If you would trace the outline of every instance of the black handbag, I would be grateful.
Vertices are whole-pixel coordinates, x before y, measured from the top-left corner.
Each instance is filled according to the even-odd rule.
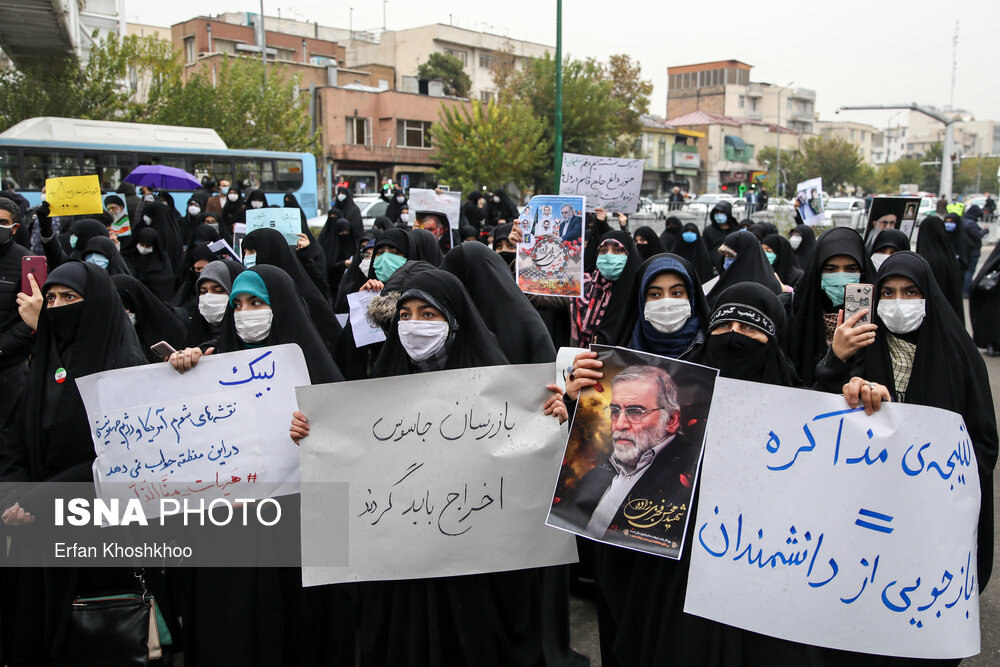
[[[1000,271],[992,271],[980,280],[976,287],[976,291],[990,292],[994,291],[1000,284]]]
[[[135,574],[142,586],[142,594],[130,593],[97,597],[76,597],[73,602],[69,625],[59,664],[68,667],[145,667],[151,659],[160,658],[162,653],[154,601],[146,587],[143,575],[140,571]]]

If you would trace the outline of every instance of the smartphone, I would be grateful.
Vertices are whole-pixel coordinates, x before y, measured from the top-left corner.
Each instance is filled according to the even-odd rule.
[[[28,279],[29,274],[34,274],[35,280],[40,290],[47,278],[47,261],[45,256],[26,256],[22,258],[21,269],[21,291],[26,294],[31,295],[32,289]]]
[[[855,326],[872,323],[872,316],[874,289],[873,284],[847,284],[845,288],[844,311],[844,320],[845,322],[859,311],[866,308],[868,311],[858,322]]]
[[[169,344],[165,341],[160,341],[149,348],[160,357],[165,359],[177,351]]]

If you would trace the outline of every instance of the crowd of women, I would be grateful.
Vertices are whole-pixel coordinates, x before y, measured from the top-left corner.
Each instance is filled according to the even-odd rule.
[[[210,243],[230,238],[246,207],[268,205],[261,191],[244,192],[229,188],[221,213],[206,210],[208,200],[196,192],[182,217],[166,192],[136,200],[108,198],[109,215],[70,221],[56,234],[45,203],[31,215],[13,206],[10,244],[37,228],[50,267],[46,281],[17,296],[20,318],[33,332],[27,376],[0,439],[0,481],[91,481],[94,446],[75,379],[98,371],[166,361],[186,373],[204,356],[288,342],[301,346],[313,384],[504,364],[554,362],[558,346],[617,345],[718,368],[723,377],[838,393],[871,414],[887,400],[942,408],[962,414],[973,444],[982,490],[977,575],[981,590],[990,578],[993,542],[992,476],[997,456],[997,429],[985,363],[965,327],[958,258],[945,221],[925,218],[914,253],[905,234],[888,229],[867,242],[852,229],[835,228],[815,237],[813,228],[799,224],[784,234],[770,223],[737,222],[725,203],[712,210],[705,230],[669,217],[662,235],[645,226],[629,233],[625,216],[612,225],[603,211],[587,215],[583,296],[575,299],[524,295],[514,282],[515,250],[520,236],[503,190],[465,202],[462,225],[475,231],[445,254],[433,234],[410,224],[404,192],[387,193],[392,213],[366,230],[349,189],[342,186],[318,239],[308,229],[305,213],[295,246],[274,230],[259,229],[243,238],[240,258]],[[147,576],[187,665],[586,665],[569,647],[569,568],[546,569],[302,589],[298,570],[164,570]],[[581,541],[581,556],[593,569],[603,665],[906,664],[905,660],[840,652],[764,637],[682,613],[690,553],[675,561]],[[42,569],[7,573],[2,592],[3,661],[10,665],[59,665],[71,602],[76,595],[104,592],[128,582],[129,572]],[[538,409],[566,421],[565,404],[602,377],[594,352],[578,355],[565,387],[550,385],[551,398]],[[357,348],[349,321],[342,327],[336,315],[347,312],[347,294],[376,289],[368,314],[385,330],[385,342]],[[844,285],[870,282],[877,288],[870,324],[858,324],[867,311],[844,318]],[[1000,327],[1000,306],[973,298],[977,340],[992,341]],[[7,498],[1,518],[9,537],[32,518],[31,497]],[[309,435],[308,415],[293,414],[289,434],[296,442]],[[132,220],[129,236],[114,235],[112,224],[126,213]],[[991,255],[973,286],[974,294],[1000,261]],[[165,359],[149,348],[161,340],[178,350]],[[283,205],[298,207],[292,194]]]

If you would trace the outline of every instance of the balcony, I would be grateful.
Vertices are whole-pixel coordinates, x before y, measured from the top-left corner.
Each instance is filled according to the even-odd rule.
[[[815,101],[816,95],[815,91],[813,90],[801,88],[790,89],[786,95],[787,98],[800,100]]]
[[[747,86],[746,93],[747,97],[755,98],[759,98],[763,97],[763,86],[759,83],[751,83]]]
[[[753,159],[754,151],[754,147],[751,145],[747,145],[741,150],[729,145],[725,145],[723,153],[723,158],[725,161],[742,163],[748,163]]]

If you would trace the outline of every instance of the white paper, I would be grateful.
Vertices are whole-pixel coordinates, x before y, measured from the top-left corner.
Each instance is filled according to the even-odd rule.
[[[823,207],[823,197],[822,178],[813,178],[798,184],[796,190],[796,198],[799,202],[798,212],[804,223],[811,226],[823,224],[826,220],[826,214]]]
[[[611,212],[636,213],[638,209],[644,164],[644,160],[640,159],[594,156],[564,153],[562,164],[559,195],[581,195],[585,197],[587,210],[592,212],[595,207],[602,207]]]
[[[408,206],[410,211],[411,219],[415,219],[417,211],[430,211],[446,215],[450,226],[450,230],[458,230],[460,221],[461,191],[443,191],[439,196],[434,190],[428,189],[410,188],[408,195]]]
[[[311,435],[301,441],[302,483],[314,490],[314,482],[346,482],[349,486],[349,535],[335,534],[329,529],[331,500],[321,490],[302,495],[303,562],[314,562],[345,539],[349,541],[349,564],[340,568],[303,568],[304,585],[359,581],[425,578],[503,571],[576,562],[575,537],[545,526],[554,471],[559,469],[565,436],[557,420],[540,411],[553,370],[553,363],[454,370],[299,388],[299,405],[310,421]]]
[[[976,460],[960,414],[923,406],[888,404],[872,417],[849,409],[841,396],[719,378],[710,414],[684,611],[756,632],[798,642],[860,652],[918,658],[952,658],[976,655],[980,646],[976,537],[980,495]]]
[[[236,252],[224,239],[220,239],[220,240],[209,243],[208,248],[213,252],[219,252],[223,250],[229,253],[235,260],[240,261],[241,255]]]
[[[193,496],[207,499],[238,494],[255,499],[255,484],[274,483],[272,496],[299,490],[298,449],[287,434],[293,411],[297,409],[294,387],[311,382],[300,347],[293,344],[275,346],[202,357],[196,367],[181,375],[168,362],[108,371],[80,378],[77,383],[87,411],[97,457],[94,464],[95,480],[101,496],[110,499],[131,484],[128,497],[140,497],[148,518],[158,516],[160,498]]]
[[[347,298],[351,325],[356,347],[359,348],[386,340],[385,332],[368,317],[368,303],[381,292],[369,290],[348,294]]]
[[[297,208],[273,208],[267,207],[259,209],[246,209],[246,229],[247,235],[258,229],[265,228],[274,229],[282,233],[288,245],[295,246],[298,241],[298,235],[301,231],[301,211]]]

